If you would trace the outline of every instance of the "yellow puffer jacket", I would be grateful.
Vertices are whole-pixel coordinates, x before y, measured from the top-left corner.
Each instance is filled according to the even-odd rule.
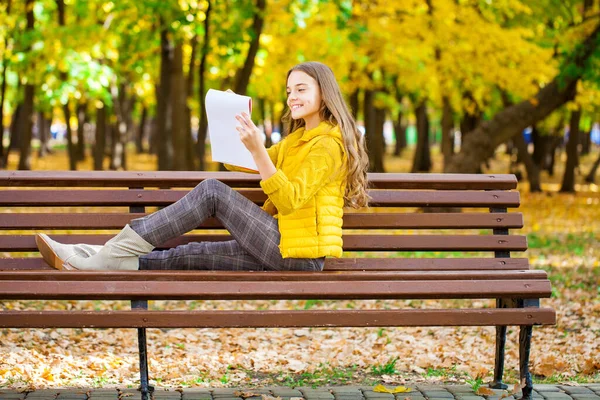
[[[317,258],[327,256],[342,257],[342,223],[346,174],[343,168],[346,157],[340,128],[323,121],[317,127],[310,130],[298,129],[276,145],[270,147],[267,151],[277,170],[273,176],[260,182],[261,188],[269,196],[262,208],[279,220],[279,228],[281,239],[279,247],[283,258]],[[234,171],[257,172],[225,164],[227,169]]]

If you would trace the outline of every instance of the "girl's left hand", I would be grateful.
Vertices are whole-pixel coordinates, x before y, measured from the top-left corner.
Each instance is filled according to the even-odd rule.
[[[240,134],[240,138],[245,146],[253,155],[257,153],[260,149],[264,147],[262,132],[256,126],[250,118],[250,117],[247,113],[243,112],[242,114],[236,115],[236,118],[241,125],[236,127],[236,128]]]

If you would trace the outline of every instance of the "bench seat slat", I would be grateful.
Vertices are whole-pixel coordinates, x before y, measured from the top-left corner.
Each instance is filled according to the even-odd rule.
[[[0,272],[0,280],[69,281],[79,280],[92,281],[182,281],[188,282],[193,281],[347,281],[356,280],[360,281],[369,280],[460,280],[471,279],[484,280],[547,279],[547,273],[542,270],[514,270],[504,271],[500,270],[486,271],[347,271],[343,273],[335,271],[311,272],[287,271],[282,272],[264,271],[241,272],[237,271],[183,271],[171,270],[167,272],[161,271],[52,271],[42,271]]]
[[[530,268],[528,258],[509,258],[503,259],[489,258],[386,258],[326,258],[324,270],[329,271],[358,271],[362,270],[371,271],[434,271],[443,270],[454,271],[477,270],[522,270]],[[0,271],[17,270],[27,271],[31,270],[54,271],[51,267],[46,264],[42,258],[33,258],[0,258]]]
[[[205,179],[217,179],[232,187],[259,187],[260,177],[256,174],[239,173],[233,172],[180,171],[174,172],[164,171],[36,171],[0,171],[0,186],[23,186],[112,187],[192,187]],[[516,177],[511,174],[440,174],[418,173],[368,173],[368,179],[372,187],[394,189],[436,189],[459,190],[498,190],[515,189],[517,185]]]
[[[392,213],[350,213],[344,215],[343,228],[350,229],[480,229],[521,228],[523,224],[523,217],[521,213],[436,213],[416,214],[408,213],[404,214]],[[0,229],[15,229],[24,230],[47,229],[119,229],[132,220],[147,215],[143,213],[88,213],[84,214],[56,213],[26,213],[22,214],[2,214],[0,221]],[[223,225],[216,218],[211,218],[199,227],[207,229],[223,229]]]
[[[379,251],[383,250],[394,251],[494,251],[498,250],[515,251],[523,251],[527,249],[527,241],[525,236],[519,235],[420,235],[413,236],[409,235],[365,235],[350,234],[343,235],[344,251]],[[37,251],[34,235],[0,235],[0,251]],[[169,248],[192,242],[209,241],[221,241],[234,240],[231,235],[198,235],[192,234],[182,236],[164,243],[160,248]],[[90,244],[105,244],[113,235],[75,235],[52,235],[53,240],[67,244],[85,243]]]
[[[125,190],[54,190],[43,189],[39,190],[8,190],[0,191],[0,206],[127,206],[131,205],[146,206],[166,206],[182,198],[188,192],[184,190],[143,190],[139,189]],[[519,192],[497,191],[396,191],[382,190],[370,190],[368,194],[372,197],[371,206],[378,207],[384,206],[399,207],[405,206],[420,207],[434,206],[444,207],[517,207],[521,204]],[[261,189],[240,189],[240,193],[257,204],[262,205],[267,197]]]
[[[278,311],[274,310],[250,311],[70,311],[1,311],[0,328],[155,328],[212,328],[317,327],[386,327],[409,326],[488,326],[511,325],[544,325],[556,323],[556,314],[551,308],[495,309],[439,309],[365,310],[340,310]]]
[[[26,281],[10,280],[0,281],[0,292],[4,300],[47,299],[56,299],[75,300],[79,299],[136,300],[140,299],[157,300],[251,300],[278,299],[417,299],[470,298],[495,298],[508,297],[531,298],[549,297],[551,292],[550,282],[546,279],[495,280],[379,281],[341,281],[333,285],[329,282],[310,281],[280,282],[217,281],[207,282],[178,282],[68,281]]]

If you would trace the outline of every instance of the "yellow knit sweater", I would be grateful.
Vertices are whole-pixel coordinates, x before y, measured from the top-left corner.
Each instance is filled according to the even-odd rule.
[[[322,121],[318,126],[310,130],[299,128],[277,144],[266,150],[278,171],[273,176],[259,183],[268,198],[262,208],[279,220],[279,228],[281,239],[279,247],[283,258],[317,258],[327,256],[342,257],[342,223],[346,174],[342,168],[346,157],[340,128]],[[227,169],[234,171],[257,172],[225,164]]]

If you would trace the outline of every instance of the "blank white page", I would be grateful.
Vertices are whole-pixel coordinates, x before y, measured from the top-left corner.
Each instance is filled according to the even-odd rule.
[[[251,116],[252,104],[252,100],[250,97],[212,89],[209,89],[206,96],[206,107],[208,122],[208,130],[211,146],[212,160],[215,161],[234,165],[258,171],[257,167],[251,154],[242,142],[236,129],[240,124],[235,117],[239,113],[246,112]]]

